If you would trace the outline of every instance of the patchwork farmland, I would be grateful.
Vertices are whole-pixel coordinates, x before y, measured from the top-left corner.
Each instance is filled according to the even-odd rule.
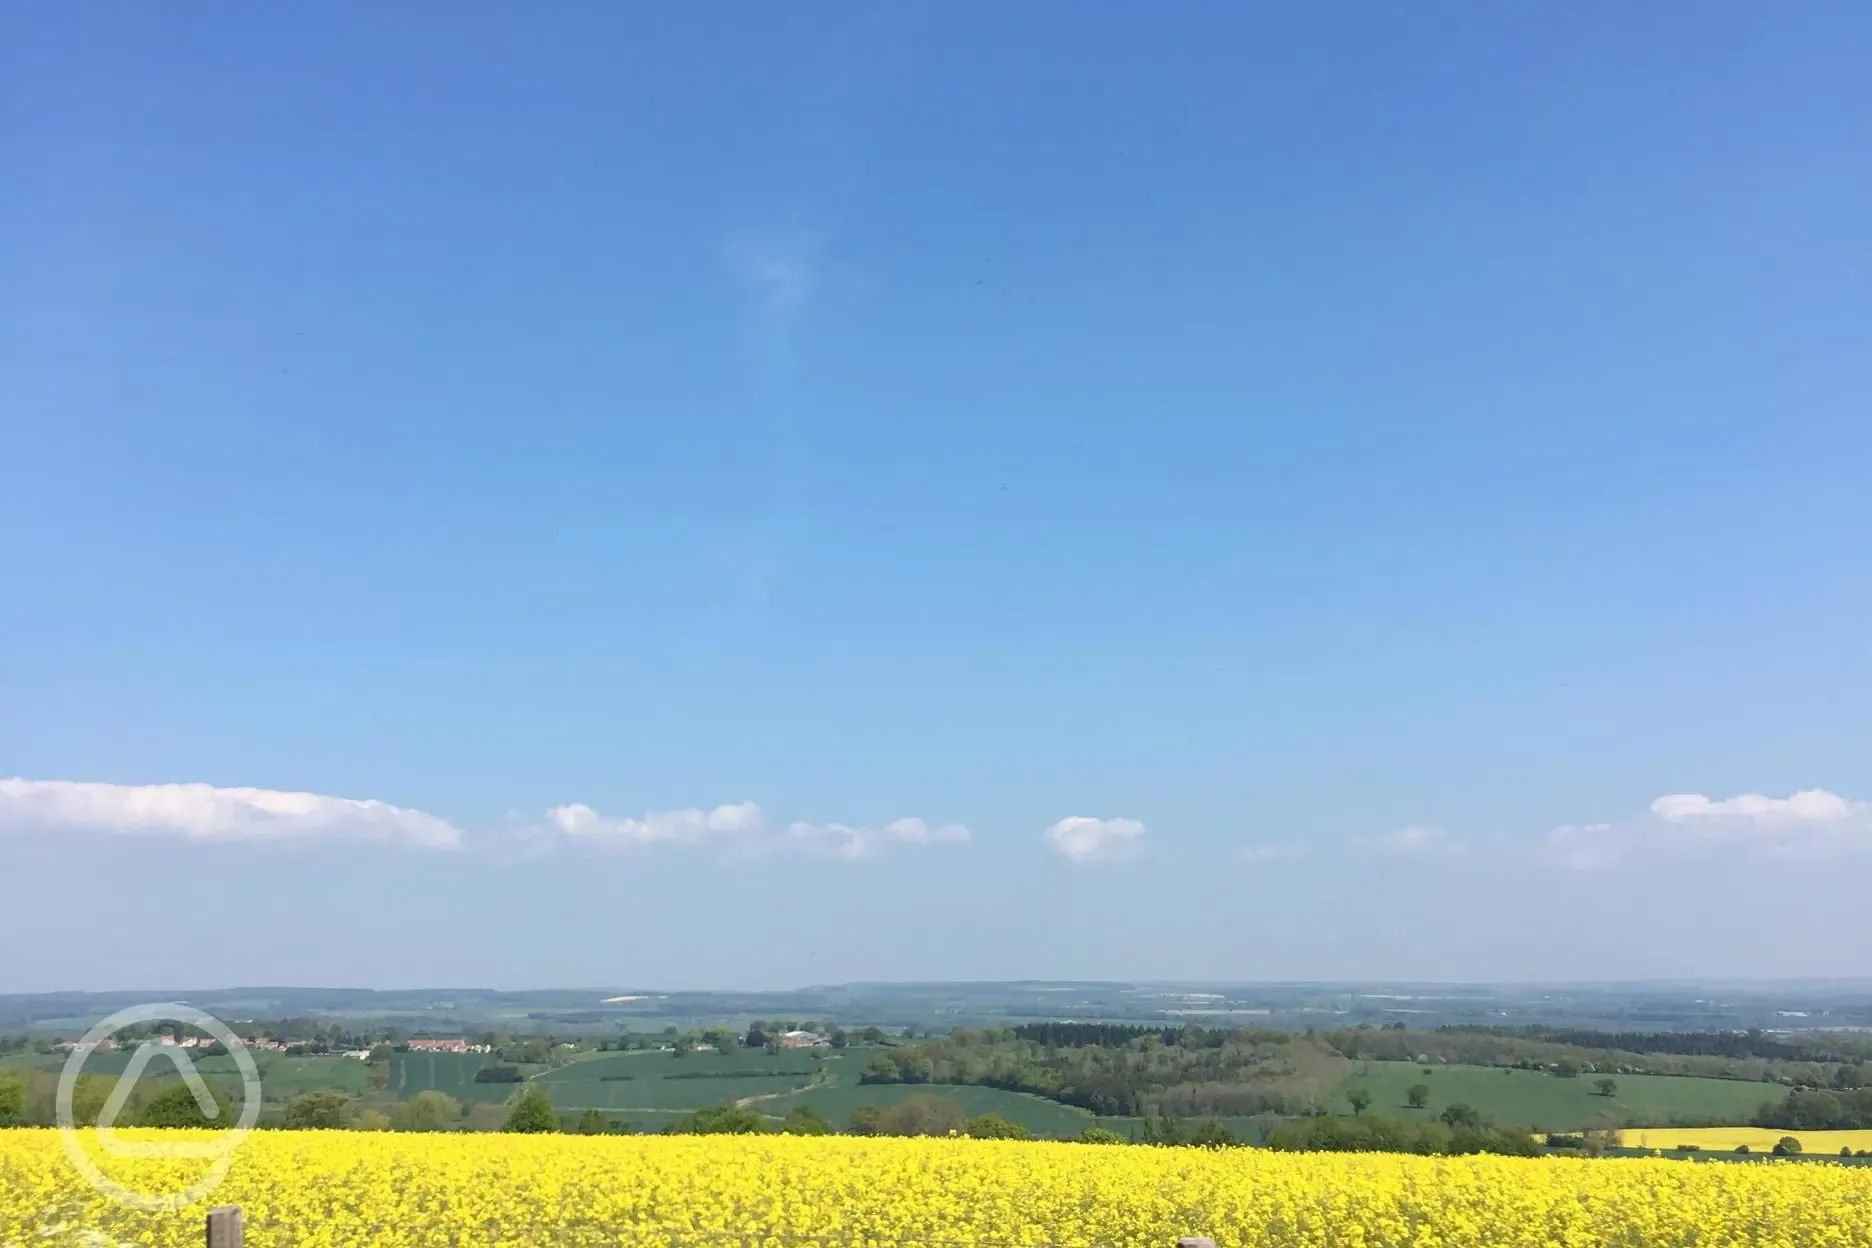
[[[1677,1122],[1712,1123],[1748,1121],[1763,1105],[1779,1099],[1786,1090],[1771,1084],[1738,1080],[1654,1075],[1617,1075],[1613,1096],[1600,1095],[1593,1076],[1566,1078],[1540,1071],[1491,1067],[1374,1061],[1365,1064],[1336,1088],[1328,1106],[1334,1113],[1352,1113],[1348,1092],[1361,1087],[1371,1096],[1370,1113],[1411,1121],[1430,1121],[1452,1104],[1468,1104],[1495,1121],[1545,1131],[1576,1131],[1603,1123],[1622,1126],[1662,1126]],[[1420,1108],[1409,1105],[1409,1089],[1416,1084],[1431,1089],[1426,1104]]]

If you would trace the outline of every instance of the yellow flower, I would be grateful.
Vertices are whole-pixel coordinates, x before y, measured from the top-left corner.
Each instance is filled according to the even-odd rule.
[[[237,1151],[227,1179],[202,1205],[176,1213],[144,1214],[113,1204],[84,1181],[50,1131],[0,1130],[0,1246],[199,1248],[205,1204],[241,1205],[249,1248],[435,1248],[458,1245],[659,1248],[678,1242],[703,1248],[868,1248],[1055,1245],[1065,1248],[1170,1248],[1179,1235],[1209,1235],[1224,1248],[1587,1248],[1610,1244],[1663,1248],[1758,1246],[1872,1248],[1872,1168],[1808,1164],[1693,1164],[1665,1159],[1591,1160],[1276,1153],[1258,1150],[1163,1149],[988,1140],[765,1136],[611,1137],[256,1131]],[[200,1161],[99,1158],[107,1175],[128,1187],[155,1192],[185,1188],[200,1177]]]

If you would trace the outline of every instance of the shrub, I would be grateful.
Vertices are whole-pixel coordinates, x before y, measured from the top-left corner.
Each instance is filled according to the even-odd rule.
[[[758,1134],[768,1130],[767,1120],[757,1112],[731,1103],[705,1108],[665,1126],[664,1134]]]
[[[461,1117],[461,1107],[454,1099],[436,1090],[426,1090],[395,1106],[390,1113],[390,1125],[394,1131],[429,1132],[451,1129],[457,1125]]]
[[[966,1124],[965,1113],[958,1103],[936,1096],[919,1094],[911,1096],[885,1110],[878,1122],[879,1134],[903,1136],[940,1136],[961,1133]]]
[[[821,1135],[831,1133],[832,1128],[822,1115],[807,1106],[796,1106],[787,1113],[781,1128],[784,1133],[798,1135]]]
[[[339,1129],[345,1127],[349,1116],[350,1098],[342,1093],[331,1091],[316,1091],[302,1094],[288,1102],[282,1117],[281,1126],[287,1129]]]
[[[998,1114],[989,1113],[966,1119],[965,1133],[972,1138],[989,1139],[1031,1139],[1031,1133],[1022,1125],[1013,1122]]]
[[[482,1068],[476,1071],[473,1077],[475,1083],[517,1083],[523,1081],[523,1076],[517,1067],[510,1065],[495,1065]]]
[[[165,1128],[232,1128],[235,1120],[225,1099],[214,1088],[205,1086],[210,1102],[210,1109],[204,1109],[198,1100],[195,1090],[185,1083],[177,1082],[158,1093],[145,1105],[138,1118],[138,1126]]]
[[[25,1120],[25,1077],[10,1072],[0,1073],[0,1127],[24,1125]]]
[[[558,1131],[560,1125],[558,1116],[546,1091],[538,1086],[529,1086],[521,1091],[509,1102],[507,1115],[502,1127],[502,1131],[520,1133],[541,1133]]]

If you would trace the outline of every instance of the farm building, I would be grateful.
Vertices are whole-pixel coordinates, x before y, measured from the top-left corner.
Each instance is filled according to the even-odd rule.
[[[458,1038],[446,1038],[444,1039],[412,1039],[407,1043],[410,1052],[431,1052],[466,1053],[472,1050],[466,1039]]]
[[[775,1039],[781,1048],[806,1048],[826,1046],[830,1043],[826,1037],[805,1030],[793,1030],[780,1033]]]

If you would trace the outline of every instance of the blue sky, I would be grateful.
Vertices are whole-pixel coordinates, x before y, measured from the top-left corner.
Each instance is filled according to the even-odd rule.
[[[1,944],[0,990],[226,983],[771,986],[850,979],[1066,977],[1525,979],[1864,973],[1872,935],[1871,720],[1872,250],[1871,11],[1859,5],[1086,5],[735,6],[681,14],[612,6],[354,6],[323,16],[102,4],[0,15],[0,822]]]

